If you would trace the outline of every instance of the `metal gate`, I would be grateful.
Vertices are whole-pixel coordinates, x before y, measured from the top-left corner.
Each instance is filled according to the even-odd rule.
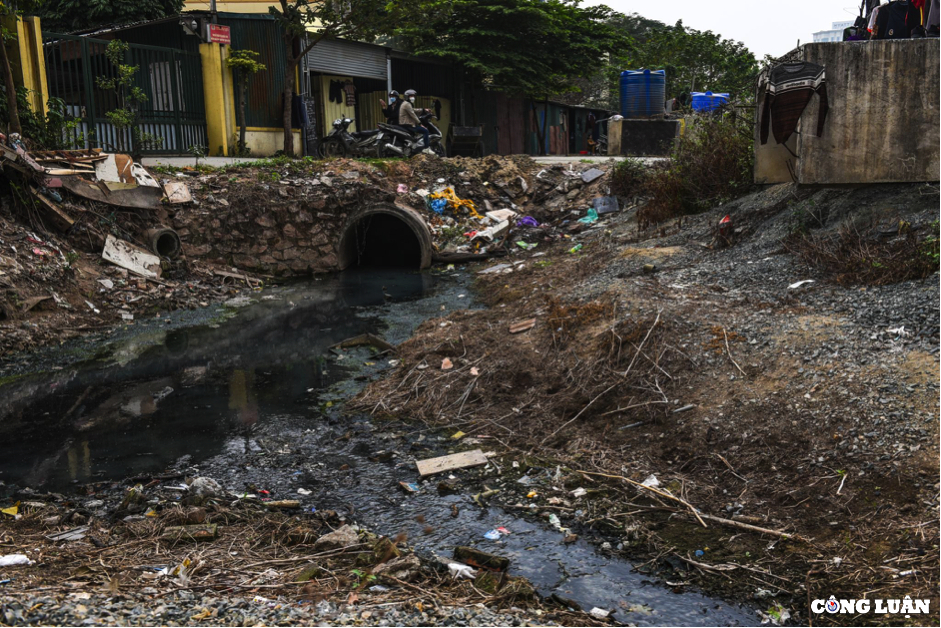
[[[199,54],[168,48],[130,43],[123,64],[138,67],[130,86],[142,90],[147,99],[137,105],[140,132],[158,138],[153,142],[143,142],[137,147],[129,129],[117,129],[105,115],[119,107],[115,91],[99,87],[97,77],[114,78],[119,70],[104,54],[109,41],[76,36],[45,33],[43,45],[49,96],[63,100],[67,118],[74,121],[67,139],[74,148],[100,147],[110,151],[149,154],[184,154],[192,145],[208,148],[203,95],[201,61]]]

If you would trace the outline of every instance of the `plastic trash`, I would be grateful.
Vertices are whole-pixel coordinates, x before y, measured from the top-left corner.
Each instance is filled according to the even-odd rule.
[[[490,530],[483,535],[485,539],[492,540],[499,540],[501,536],[500,532],[494,529]]]
[[[430,207],[435,213],[439,214],[443,214],[445,209],[447,205],[447,200],[443,199],[434,199],[430,201]]]
[[[582,244],[578,244],[570,249],[568,253],[573,253],[571,254],[577,253],[582,250],[583,246]]]
[[[517,226],[533,227],[535,228],[539,227],[539,223],[533,218],[529,216],[525,216],[516,222]]]
[[[400,194],[407,194],[408,192],[408,186],[405,184],[400,183],[397,187],[397,193]]]
[[[587,490],[582,487],[576,488],[578,489],[573,490],[571,494],[575,497],[579,497],[583,496],[587,494]]]
[[[642,483],[642,485],[651,488],[655,488],[661,486],[655,474],[650,474]]]
[[[602,620],[608,618],[610,612],[606,610],[602,609],[598,607],[594,607],[588,612],[591,616],[597,619],[601,619]]]
[[[528,243],[524,241],[517,241],[516,244],[519,247],[525,250],[530,250],[536,247],[538,245],[535,243]]]
[[[0,567],[32,564],[32,562],[25,554],[13,554],[9,555],[0,556]]]
[[[476,570],[469,566],[462,563],[455,562],[448,564],[449,572],[452,578],[457,579],[462,578],[473,579],[476,575]]]
[[[813,283],[815,282],[815,280],[809,279],[807,280],[802,280],[789,285],[787,289],[796,289],[806,284]]]
[[[584,224],[592,224],[598,221],[599,217],[597,211],[593,209],[589,209],[585,217],[579,219],[578,222]]]
[[[702,550],[696,550],[694,553],[696,557],[700,557],[704,556],[704,551]]]
[[[304,496],[310,495],[313,492],[309,490],[304,488],[297,488],[297,493]]]

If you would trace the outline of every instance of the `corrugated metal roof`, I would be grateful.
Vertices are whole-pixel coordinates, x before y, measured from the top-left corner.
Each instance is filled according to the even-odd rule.
[[[382,47],[343,40],[331,39],[324,39],[315,45],[307,56],[308,70],[337,75],[343,75],[386,80],[387,74],[386,49]]]

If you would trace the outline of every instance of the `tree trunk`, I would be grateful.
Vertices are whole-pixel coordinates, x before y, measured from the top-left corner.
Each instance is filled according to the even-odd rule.
[[[244,81],[240,81],[239,109],[240,123],[239,139],[238,146],[239,156],[241,156],[245,153],[246,145],[246,132],[247,128],[245,108],[246,108],[246,97],[247,87]]]
[[[16,90],[13,76],[5,45],[7,41],[0,35],[0,63],[2,63],[2,70],[7,97],[8,115],[9,126],[8,127],[8,133],[22,133],[19,116]]]

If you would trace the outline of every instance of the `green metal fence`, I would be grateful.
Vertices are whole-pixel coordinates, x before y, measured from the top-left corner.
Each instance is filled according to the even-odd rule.
[[[76,36],[45,33],[43,43],[49,96],[64,100],[67,115],[77,123],[68,138],[75,147],[97,147],[120,152],[133,152],[137,149],[143,154],[184,154],[191,145],[207,146],[201,63],[200,54],[169,48],[130,43],[124,63],[138,68],[132,85],[141,89],[147,100],[137,105],[140,132],[156,137],[157,141],[136,146],[129,130],[116,128],[105,115],[119,107],[116,91],[100,88],[96,77],[111,78],[117,75],[117,67],[104,55],[109,41]]]

